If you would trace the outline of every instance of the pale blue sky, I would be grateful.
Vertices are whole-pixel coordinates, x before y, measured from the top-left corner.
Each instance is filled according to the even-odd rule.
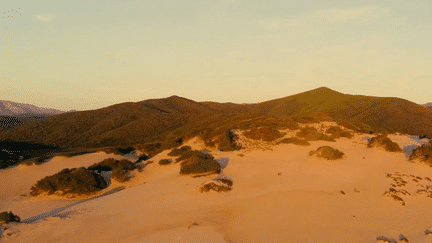
[[[199,101],[254,103],[287,96],[323,86],[344,93],[403,98],[421,104],[432,101],[432,0],[403,1],[399,0],[379,1],[360,0],[352,1],[278,1],[274,0],[260,1],[230,0],[198,1],[151,0],[147,1],[81,0],[75,1],[16,0],[0,2],[0,100],[8,100],[64,110],[75,109],[79,110],[99,108],[118,103],[177,95]]]

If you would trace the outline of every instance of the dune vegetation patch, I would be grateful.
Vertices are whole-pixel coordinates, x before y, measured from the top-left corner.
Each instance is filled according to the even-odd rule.
[[[244,136],[251,139],[256,140],[260,140],[268,142],[270,142],[280,138],[286,135],[286,133],[283,133],[276,129],[271,127],[259,127],[261,128],[256,128],[249,130],[251,131],[244,132]]]
[[[307,126],[302,128],[301,128],[299,132],[295,135],[298,137],[302,138],[307,141],[318,141],[316,140],[330,141],[334,142],[335,141],[333,138],[322,133],[319,133],[317,129],[315,127]]]
[[[392,141],[391,140],[391,139],[386,136],[388,135],[382,135],[382,134],[372,138],[371,139],[368,145],[368,148],[376,147],[385,149],[386,151],[393,152],[402,152],[402,150],[398,144]]]
[[[43,193],[52,194],[56,192],[62,192],[63,195],[70,194],[90,194],[101,190],[107,187],[107,184],[102,176],[98,174],[91,170],[87,169],[83,167],[70,169],[68,168],[64,169],[56,174],[49,176],[37,181],[35,185],[31,187],[31,196],[37,196]]]
[[[220,165],[214,158],[211,154],[205,154],[199,151],[193,151],[188,158],[187,158],[182,162],[181,163],[180,174],[184,175],[191,174],[196,174],[214,172],[219,172],[221,168]]]
[[[218,146],[218,149],[221,151],[234,151],[239,150],[242,148],[241,146],[237,144],[238,136],[235,134],[233,129],[228,129],[223,135]]]
[[[332,138],[335,139],[342,137],[345,137],[350,139],[353,138],[353,133],[349,131],[345,130],[338,126],[330,126],[326,131],[326,133],[330,133]]]
[[[295,138],[285,138],[279,141],[278,144],[293,144],[303,146],[308,146],[311,144],[308,141],[297,138],[293,137]]]
[[[340,151],[329,146],[322,146],[315,150],[309,152],[309,156],[316,156],[319,158],[324,158],[328,160],[334,160],[341,159],[344,157],[344,153]]]
[[[6,212],[0,212],[0,225],[3,224],[7,224],[11,222],[19,222],[21,221],[20,217],[16,215],[9,211],[9,212],[4,211]]]
[[[111,178],[112,178],[120,182],[125,182],[129,180],[130,178],[130,172],[128,172],[134,170],[137,168],[135,164],[130,161],[125,159],[120,160],[112,159],[114,158],[109,158],[97,163],[96,163],[88,167],[89,170],[93,170],[98,172],[99,173],[102,171],[112,171]]]
[[[198,188],[199,191],[203,193],[204,192],[214,191],[217,192],[226,192],[232,190],[232,187],[233,183],[231,179],[227,177],[223,176],[223,177],[216,178],[212,180],[208,181],[204,183],[200,186]]]
[[[431,141],[427,144],[425,144],[420,146],[413,150],[413,152],[410,157],[410,161],[417,160],[421,161],[430,165],[431,167],[432,165],[432,141]]]
[[[172,160],[173,159],[162,159],[158,162],[160,166],[161,165],[166,165],[171,164]]]

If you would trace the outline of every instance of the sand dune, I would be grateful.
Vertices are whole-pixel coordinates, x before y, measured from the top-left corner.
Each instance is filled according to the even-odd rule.
[[[231,191],[218,193],[201,193],[195,189],[216,175],[195,178],[179,175],[179,164],[174,163],[162,166],[157,163],[148,164],[141,173],[134,172],[135,177],[124,185],[125,189],[105,196],[82,202],[59,211],[54,211],[71,204],[71,200],[38,199],[30,200],[25,197],[19,197],[19,193],[28,192],[30,186],[37,177],[56,172],[63,166],[69,166],[73,163],[86,166],[112,155],[94,154],[48,162],[34,170],[18,167],[0,171],[1,183],[7,183],[5,178],[21,178],[23,184],[14,189],[11,184],[2,191],[1,210],[10,210],[19,215],[27,223],[15,224],[3,232],[5,242],[225,242],[376,242],[380,236],[399,240],[400,233],[411,242],[432,242],[432,234],[426,234],[425,230],[432,229],[429,213],[432,209],[432,198],[427,196],[432,183],[425,177],[432,178],[432,168],[422,164],[409,162],[407,156],[413,148],[428,141],[405,135],[388,135],[405,150],[401,153],[392,153],[376,148],[367,148],[367,139],[374,135],[356,134],[353,139],[341,138],[335,142],[321,141],[312,141],[310,146],[299,146],[292,144],[269,145],[262,144],[263,149],[270,145],[271,150],[259,149],[224,152],[209,149],[212,154],[226,164],[221,174],[230,178],[234,183]],[[329,145],[345,153],[344,159],[333,161],[307,156],[308,152],[324,145]],[[197,138],[186,142],[195,149],[205,149],[204,145]],[[150,159],[156,162],[169,157],[165,151]],[[53,213],[40,220],[30,220],[45,211]],[[393,200],[392,194],[399,196],[404,202]],[[110,190],[120,184],[109,186]],[[402,189],[410,194],[402,194]]]

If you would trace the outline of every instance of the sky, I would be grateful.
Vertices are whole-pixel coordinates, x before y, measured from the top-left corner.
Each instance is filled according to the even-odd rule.
[[[197,101],[255,103],[288,96],[324,86],[343,93],[385,97],[398,97],[420,104],[432,102],[432,0],[358,0],[354,1],[282,0],[215,0],[209,1],[187,0],[76,0],[72,1],[44,0],[16,0],[0,2],[0,99],[62,110],[89,110],[125,102],[133,102],[176,95]]]

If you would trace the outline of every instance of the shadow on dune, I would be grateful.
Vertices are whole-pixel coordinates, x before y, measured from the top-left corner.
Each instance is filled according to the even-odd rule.
[[[408,160],[413,152],[413,150],[417,148],[418,147],[420,146],[417,144],[411,144],[409,145],[408,145],[404,147],[403,147],[402,151],[405,155],[407,158]]]
[[[229,158],[223,157],[224,158],[220,158],[216,160],[220,165],[221,170],[222,169],[226,168],[227,164],[228,166]]]
[[[37,220],[44,219],[50,217],[58,217],[63,218],[68,216],[68,213],[60,213],[67,209],[82,203],[96,199],[102,197],[118,192],[126,188],[124,186],[120,186],[112,189],[100,195],[93,197],[85,199],[84,199],[78,201],[59,208],[54,209],[48,212],[37,215],[26,219],[21,222],[24,223],[33,223],[37,221]]]

